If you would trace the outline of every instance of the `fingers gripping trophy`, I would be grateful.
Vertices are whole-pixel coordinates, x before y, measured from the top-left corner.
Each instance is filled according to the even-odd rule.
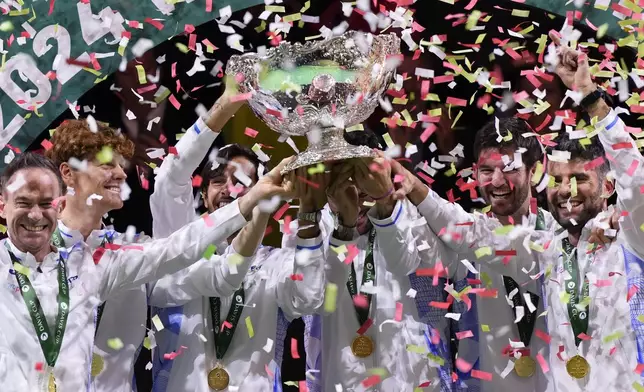
[[[292,44],[285,42],[261,55],[253,53],[230,57],[227,67],[226,74],[235,80],[242,94],[250,94],[248,102],[254,113],[276,132],[286,136],[308,136],[309,147],[284,168],[284,173],[317,163],[375,156],[369,147],[351,145],[344,140],[343,133],[345,129],[365,121],[375,110],[395,71],[395,57],[400,55],[400,39],[394,34],[373,35],[368,33],[349,31],[342,35],[321,41]]]

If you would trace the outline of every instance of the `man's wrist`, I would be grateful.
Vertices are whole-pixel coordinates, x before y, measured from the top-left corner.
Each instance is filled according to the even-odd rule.
[[[391,195],[387,197],[376,202],[376,211],[379,218],[382,219],[389,217],[392,214],[396,204],[396,200]]]

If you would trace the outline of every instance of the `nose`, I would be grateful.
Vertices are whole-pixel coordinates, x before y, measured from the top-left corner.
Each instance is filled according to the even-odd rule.
[[[571,195],[571,191],[570,182],[568,178],[564,178],[558,186],[558,193],[561,198],[569,198]]]
[[[492,180],[491,182],[492,186],[496,187],[500,187],[506,184],[506,180],[504,175],[501,169],[496,167],[492,175]]]
[[[128,177],[127,176],[122,166],[123,165],[117,164],[112,171],[112,178],[118,180],[124,180]]]
[[[39,221],[43,218],[43,214],[40,206],[36,205],[29,210],[28,217],[31,221],[37,222]]]

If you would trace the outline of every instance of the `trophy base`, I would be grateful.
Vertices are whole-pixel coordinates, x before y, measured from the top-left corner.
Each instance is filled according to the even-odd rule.
[[[325,162],[338,161],[354,158],[359,158],[376,157],[374,151],[369,146],[354,146],[341,139],[341,142],[336,139],[332,146],[325,146],[315,145],[311,146],[305,151],[297,155],[295,160],[289,163],[281,172],[282,175],[296,169]]]

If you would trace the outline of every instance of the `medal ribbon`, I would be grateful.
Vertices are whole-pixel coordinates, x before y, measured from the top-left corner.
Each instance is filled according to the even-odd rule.
[[[515,309],[519,306],[523,307],[525,311],[524,316],[517,324],[520,339],[526,348],[528,348],[530,343],[536,321],[536,312],[529,312],[527,309],[526,302],[524,299],[518,284],[514,279],[508,276],[503,276],[504,286],[508,295],[517,288],[518,292],[513,296],[512,301]],[[545,230],[545,218],[542,210],[538,209],[536,222],[535,226],[535,230]],[[533,305],[538,308],[539,300],[539,296],[533,293],[528,291]]]
[[[53,368],[58,358],[61,348],[69,312],[69,295],[66,266],[65,260],[61,257],[57,266],[58,283],[59,291],[57,296],[58,312],[55,319],[55,327],[53,336],[47,321],[37,295],[28,277],[14,269],[16,278],[24,301],[31,318],[40,345],[48,366]],[[11,251],[8,244],[6,245],[13,263],[21,264],[20,260]]]
[[[57,248],[66,248],[65,242],[59,229],[57,228],[52,236],[52,241],[53,245]],[[98,330],[102,317],[105,305],[105,301],[97,306],[97,316],[96,320],[95,337]],[[113,244],[113,238],[108,235],[106,230],[100,247],[105,247],[105,243]]]
[[[585,298],[589,297],[589,281],[585,276],[582,288],[582,299],[579,298],[577,287],[579,276],[579,272],[577,260],[577,249],[573,247],[568,238],[564,238],[562,242],[564,254],[564,267],[571,277],[570,279],[566,279],[564,283],[566,292],[569,296],[569,300],[567,306],[572,329],[575,337],[575,345],[578,346],[581,340],[577,335],[587,332],[589,323],[589,308],[586,306],[584,310],[579,310],[578,305]]]
[[[376,231],[372,229],[369,234],[369,238],[367,254],[365,259],[362,280],[362,288],[366,283],[375,281],[375,265],[373,255],[373,250]],[[360,326],[363,326],[369,316],[372,296],[370,294],[366,294],[367,303],[367,307],[363,308],[355,305],[355,300],[354,302],[354,306]],[[357,277],[353,262],[351,265],[351,271],[347,285],[348,290],[353,300],[358,295],[357,282]]]
[[[221,301],[219,297],[209,299],[210,301],[211,315],[213,323],[215,340],[216,358],[220,361],[224,356],[231,343],[233,335],[239,323],[244,305],[245,295],[243,284],[233,295],[233,301],[227,315],[226,320],[231,326],[230,328],[226,328],[222,331],[220,331],[221,327],[220,317],[221,305]]]

